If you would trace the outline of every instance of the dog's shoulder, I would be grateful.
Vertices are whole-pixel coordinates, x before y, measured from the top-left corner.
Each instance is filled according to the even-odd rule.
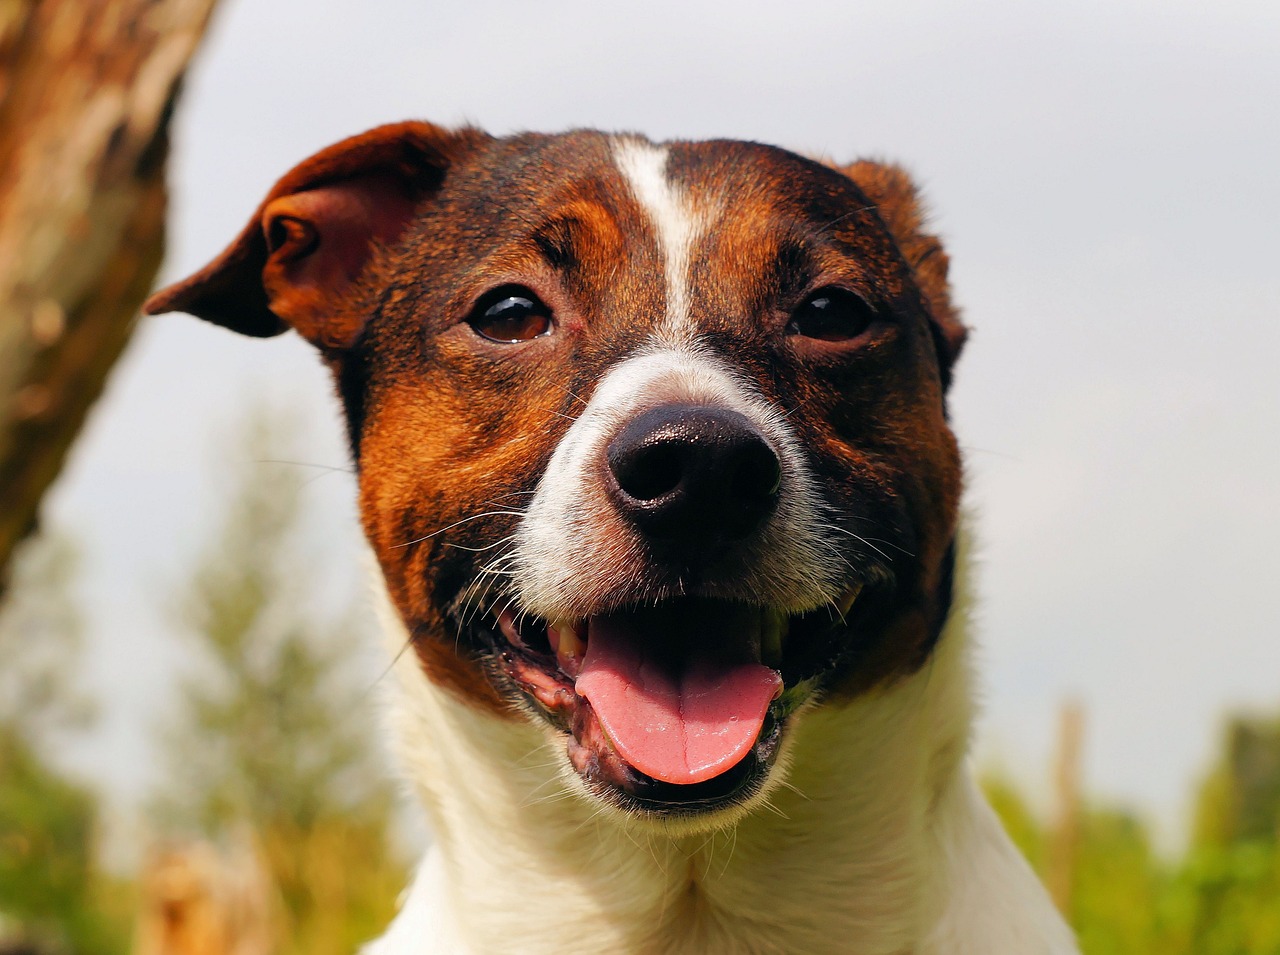
[[[451,918],[451,907],[443,904],[447,891],[442,861],[438,852],[431,848],[426,854],[413,881],[402,896],[398,915],[384,934],[364,947],[360,955],[465,955],[469,951]]]
[[[971,777],[966,773],[957,778],[951,792],[939,805],[935,832],[942,869],[938,874],[947,887],[947,898],[940,919],[917,955],[1078,955],[1079,949],[1067,925]]]

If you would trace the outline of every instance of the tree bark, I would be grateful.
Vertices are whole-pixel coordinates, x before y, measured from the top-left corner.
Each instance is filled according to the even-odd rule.
[[[14,546],[35,526],[40,500],[59,472],[72,443],[134,328],[140,304],[152,283],[163,255],[169,121],[185,69],[203,34],[216,0],[0,0],[0,594]]]

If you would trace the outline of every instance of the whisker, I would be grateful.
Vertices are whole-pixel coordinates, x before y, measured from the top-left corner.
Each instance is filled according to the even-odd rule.
[[[974,453],[985,454],[1003,458],[1015,462],[1019,462],[1023,459],[1016,455],[992,449],[978,447],[970,445],[962,445],[961,449],[965,454]]]
[[[844,533],[867,546],[886,560],[891,561],[892,559],[889,555],[879,548],[868,539],[848,529],[834,523],[827,526],[831,529]],[[901,548],[884,541],[879,541],[889,546],[893,546],[908,556],[915,556]]]
[[[739,827],[735,824],[730,831],[727,856],[720,872],[720,878],[723,879],[728,871],[734,855],[738,838]]]
[[[354,475],[356,472],[354,468],[309,462],[280,459],[257,459],[254,463],[261,464],[279,464],[323,470],[327,472],[339,472]]]
[[[509,498],[523,496],[531,496],[537,493],[536,489],[522,490],[511,491],[485,502],[486,504],[497,507],[502,502]]]
[[[398,664],[406,652],[412,647],[418,636],[416,632],[410,631],[408,637],[389,663],[373,681],[361,696],[361,703],[365,702],[373,692],[390,674]]]
[[[397,548],[401,548],[425,541],[454,528],[466,523],[488,517],[503,516],[509,516],[522,517],[524,512],[511,510],[493,510],[469,516],[421,537],[393,546]]]
[[[479,547],[473,547],[464,545],[445,542],[443,546],[470,552],[485,552],[508,543],[514,539],[513,535],[487,545]]]
[[[838,224],[844,220],[858,214],[876,209],[875,205],[869,205],[862,207],[856,208],[845,213],[828,222],[824,225],[819,227],[819,231],[826,233],[831,230]]]
[[[785,820],[790,821],[790,817],[775,805],[768,799],[763,799],[760,804],[763,808],[767,809]]]
[[[892,541],[879,538],[865,537],[857,534],[845,527],[837,521],[832,521],[829,526],[856,537],[861,541],[880,543],[892,548],[911,558],[916,555]],[[870,518],[857,515],[843,515],[840,520],[850,520],[870,524],[876,527],[876,521]]]
[[[863,540],[869,543],[872,542],[879,543],[892,548],[909,557],[915,557],[914,553],[905,549],[891,541],[875,538],[864,537]]]
[[[557,802],[567,800],[574,794],[568,790],[556,791],[532,800],[524,800],[520,805],[521,809],[551,804]]]
[[[788,780],[779,780],[779,787],[787,789],[806,801],[811,801],[811,799],[800,789]]]
[[[520,804],[520,808],[526,808],[530,806],[558,800],[564,798],[568,793],[564,791],[551,792],[545,795],[539,795],[544,790],[553,785],[562,781],[558,775],[552,775],[531,790]],[[553,767],[554,763],[547,763],[537,768],[549,769]]]
[[[533,758],[545,755],[545,751],[541,748],[533,748],[523,756],[516,760],[513,765],[520,768],[541,769],[547,769],[554,768],[557,764],[556,760],[554,759],[536,766],[529,766],[528,761]]]
[[[585,408],[588,404],[587,400],[583,398],[572,390],[572,389],[566,386],[562,386],[561,389],[564,393],[574,400],[580,403]]]
[[[610,808],[607,804],[601,803],[590,814],[585,817],[573,831],[574,834],[578,833],[586,826],[592,823]]]

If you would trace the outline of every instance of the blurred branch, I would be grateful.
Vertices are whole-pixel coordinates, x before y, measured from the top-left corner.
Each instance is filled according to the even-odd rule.
[[[1055,769],[1056,810],[1048,846],[1046,881],[1050,893],[1061,912],[1071,917],[1080,837],[1081,800],[1080,769],[1084,716],[1079,702],[1071,701],[1062,705],[1059,715],[1058,748]]]
[[[0,502],[0,590],[16,543],[34,527],[38,506],[135,325],[138,307],[152,283],[163,253],[169,120],[184,71],[206,28],[215,0],[8,0],[0,5]]]

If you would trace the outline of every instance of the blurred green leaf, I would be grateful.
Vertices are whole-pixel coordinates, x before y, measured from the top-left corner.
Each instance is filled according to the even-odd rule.
[[[305,482],[298,468],[278,461],[298,457],[291,440],[295,424],[277,414],[250,421],[240,442],[222,458],[247,462],[229,477],[230,498],[224,522],[201,555],[176,612],[177,624],[190,635],[199,660],[181,684],[181,708],[165,730],[171,769],[166,787],[156,798],[158,814],[176,831],[215,840],[244,825],[254,832],[284,904],[286,952],[345,955],[385,926],[405,877],[403,863],[387,849],[393,797],[375,738],[369,676],[360,673],[356,657],[370,639],[352,611],[333,613],[316,606],[318,568],[300,543],[299,498]]]

